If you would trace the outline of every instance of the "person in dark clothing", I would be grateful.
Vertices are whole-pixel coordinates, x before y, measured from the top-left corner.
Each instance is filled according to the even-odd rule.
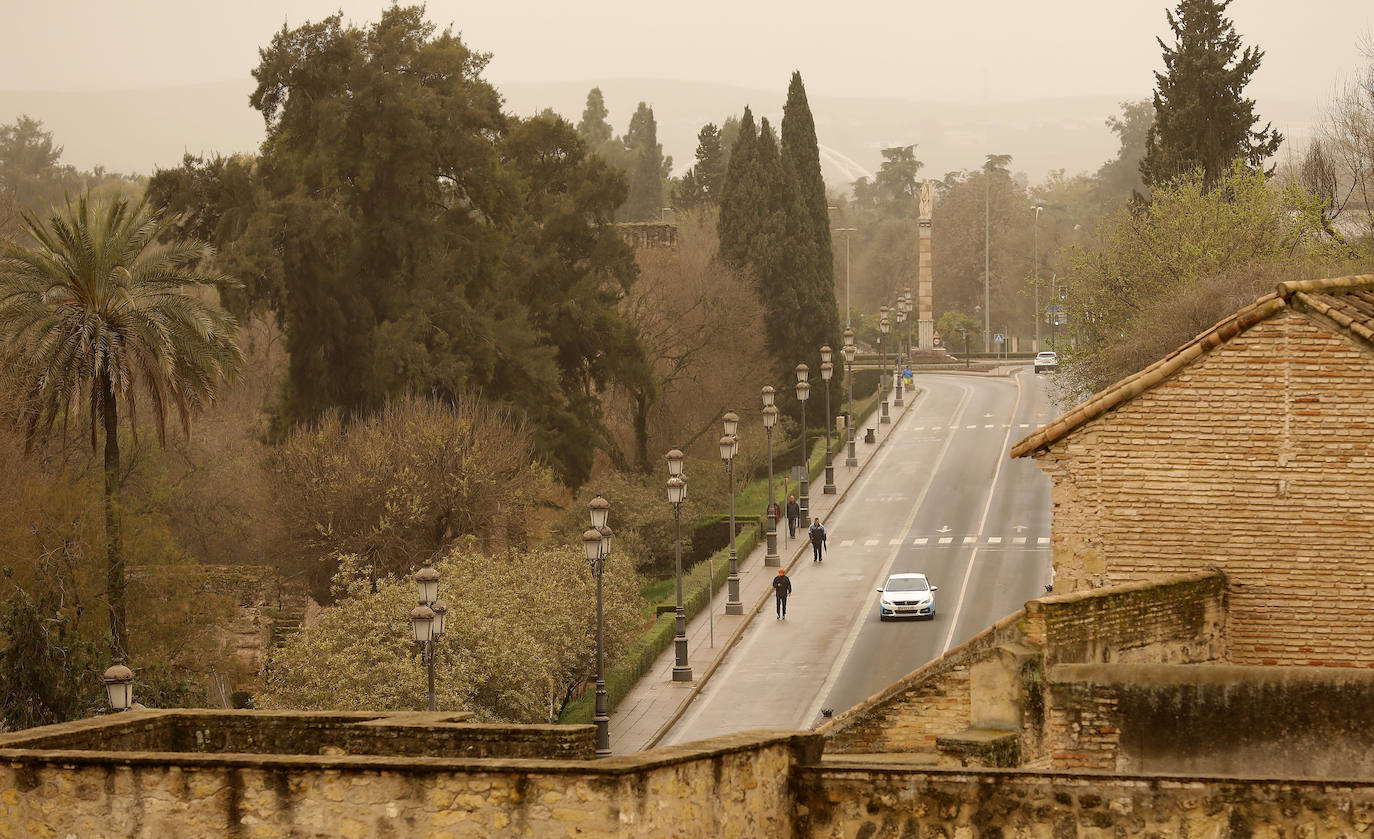
[[[819,518],[815,518],[814,523],[809,527],[808,534],[809,538],[813,547],[813,562],[819,562],[823,561],[823,554],[826,544],[827,538],[825,528],[820,522]]]
[[[786,508],[786,512],[789,531],[789,538],[795,538],[796,531],[799,525],[801,513],[800,508],[795,496],[790,496]]]
[[[773,579],[772,584],[775,594],[777,613],[777,620],[786,620],[787,599],[793,589],[790,579],[786,575],[785,570],[780,568],[777,576]]]

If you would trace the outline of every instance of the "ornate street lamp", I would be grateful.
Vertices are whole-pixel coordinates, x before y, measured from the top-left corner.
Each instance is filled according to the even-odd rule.
[[[844,345],[842,349],[848,369],[847,375],[848,397],[848,408],[846,417],[847,437],[847,448],[846,467],[857,467],[856,449],[857,419],[854,415],[853,384],[853,365],[857,351],[853,329],[847,326],[843,334]]]
[[[599,757],[610,756],[609,721],[605,683],[604,648],[603,572],[611,551],[612,530],[606,525],[610,504],[598,494],[589,505],[592,527],[585,531],[582,536],[585,557],[596,580],[597,602],[596,654],[597,664],[593,723],[596,727],[595,754]]]
[[[805,364],[800,364],[797,369],[798,381],[796,385],[796,395],[801,407],[801,429],[802,473],[800,481],[800,495],[799,499],[800,517],[803,522],[809,521],[809,457],[806,418],[806,401],[808,400],[811,386],[806,378]]]
[[[684,454],[676,448],[668,453],[667,458],[670,477],[667,483],[668,502],[673,506],[675,525],[676,631],[674,642],[675,650],[675,664],[672,671],[672,681],[692,681],[692,671],[688,661],[688,642],[685,630],[686,623],[683,596],[681,550],[681,507],[686,497],[686,482],[683,474]]]
[[[900,371],[902,354],[901,334],[901,326],[906,321],[905,305],[903,300],[899,297],[897,304],[897,313],[896,318],[898,327],[897,340],[898,351],[895,358],[894,371]],[[903,407],[903,382],[900,375],[894,374],[894,407]]]
[[[134,675],[132,670],[120,662],[118,662],[105,671],[102,678],[107,694],[108,702],[113,712],[127,711],[133,705],[133,687]]]
[[[886,359],[882,349],[883,337],[889,333],[890,325],[888,314],[888,307],[882,306],[880,310],[879,363],[881,403],[879,423],[886,424],[890,422],[886,385]]]
[[[826,345],[821,347],[820,352],[822,360],[821,369],[821,376],[825,384],[826,401],[824,414],[826,434],[825,463],[825,478],[823,488],[823,494],[836,494],[837,490],[834,481],[834,472],[832,456],[831,426],[833,422],[830,403],[830,383],[833,376],[832,349]]]
[[[762,389],[762,399],[763,403],[762,418],[767,440],[768,480],[768,500],[765,567],[780,567],[781,563],[777,548],[777,510],[774,498],[773,465],[771,442],[771,434],[778,421],[778,410],[774,404],[775,395],[774,388],[765,385]]]
[[[720,455],[727,468],[727,477],[729,492],[729,516],[730,538],[729,573],[727,580],[727,600],[725,608],[725,615],[743,615],[743,605],[739,595],[740,580],[738,572],[736,545],[735,488],[733,476],[733,463],[738,447],[738,438],[735,433],[738,428],[739,420],[736,414],[729,412],[723,418],[725,434],[720,440]]]
[[[419,604],[410,612],[414,640],[421,645],[421,657],[427,671],[427,706],[430,711],[437,710],[434,679],[434,669],[436,654],[435,646],[445,628],[447,606],[438,600],[440,575],[428,559],[424,561],[422,568],[414,574]]]

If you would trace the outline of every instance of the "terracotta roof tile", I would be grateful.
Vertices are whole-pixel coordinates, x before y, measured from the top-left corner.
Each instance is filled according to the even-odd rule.
[[[1157,385],[1217,347],[1288,307],[1325,317],[1354,338],[1374,346],[1374,275],[1357,275],[1348,277],[1280,283],[1276,292],[1266,295],[1218,323],[1169,355],[1099,392],[1016,443],[1011,450],[1010,457],[1021,457],[1045,448],[1091,420],[1103,415]]]

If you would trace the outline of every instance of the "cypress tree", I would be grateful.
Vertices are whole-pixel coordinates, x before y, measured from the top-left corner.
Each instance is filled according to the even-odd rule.
[[[756,130],[751,110],[746,106],[730,156],[720,194],[720,209],[718,220],[719,253],[726,262],[736,268],[747,268],[749,264],[747,248],[753,237],[761,216],[760,199],[758,194],[759,176],[756,165]]]
[[[628,176],[630,183],[629,195],[619,214],[623,218],[630,221],[649,221],[658,219],[663,205],[663,179],[671,163],[663,157],[661,145],[656,140],[656,122],[652,109],[641,101],[624,138],[624,144],[629,156]]]
[[[1241,41],[1225,11],[1231,0],[1181,0],[1175,11],[1165,12],[1176,41],[1172,48],[1160,40],[1166,70],[1155,74],[1157,86],[1153,96],[1155,122],[1147,134],[1147,151],[1139,167],[1146,183],[1153,187],[1195,169],[1201,169],[1209,187],[1223,175],[1238,157],[1257,169],[1277,151],[1284,138],[1268,124],[1261,131],[1255,131],[1254,99],[1243,98],[1243,90],[1259,66],[1264,52],[1250,46],[1241,51]]]
[[[588,93],[585,107],[581,120],[577,126],[578,133],[590,149],[596,150],[612,138],[613,132],[607,120],[608,112],[600,87],[594,87]]]

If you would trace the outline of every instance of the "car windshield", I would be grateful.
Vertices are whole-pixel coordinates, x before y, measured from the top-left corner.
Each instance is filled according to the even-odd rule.
[[[896,591],[929,591],[929,586],[927,580],[923,578],[892,578],[888,582],[884,590],[891,592]]]
[[[1055,357],[1055,352],[1040,352],[1038,355],[1039,358],[1046,359]]]

